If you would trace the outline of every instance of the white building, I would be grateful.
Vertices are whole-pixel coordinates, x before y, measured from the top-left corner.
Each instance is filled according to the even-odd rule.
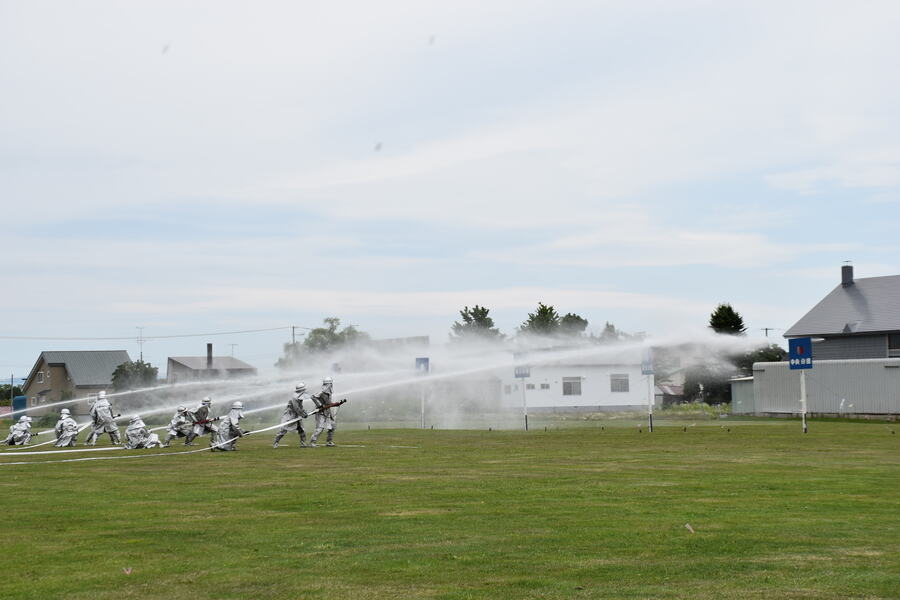
[[[647,410],[649,398],[654,398],[654,375],[642,375],[640,362],[619,364],[586,364],[582,361],[560,361],[545,365],[530,366],[530,377],[522,379],[516,378],[512,368],[497,373],[501,380],[501,404],[506,407],[523,407],[523,390],[528,409],[537,411],[554,410],[611,411]]]

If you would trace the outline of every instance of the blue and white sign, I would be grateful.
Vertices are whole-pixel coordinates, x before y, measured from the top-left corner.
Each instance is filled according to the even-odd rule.
[[[530,367],[526,366],[515,367],[515,378],[526,378],[530,377]]]
[[[646,348],[643,353],[641,367],[641,375],[650,375],[654,374],[653,361],[652,351],[650,348]]]
[[[798,369],[809,369],[813,368],[812,346],[812,341],[810,337],[804,338],[789,339],[789,367],[791,370]]]
[[[429,357],[419,357],[415,359],[415,367],[416,371],[422,374],[428,374],[430,369],[430,361]]]

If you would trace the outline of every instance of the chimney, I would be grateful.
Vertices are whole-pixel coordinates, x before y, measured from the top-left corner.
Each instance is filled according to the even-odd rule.
[[[841,270],[842,276],[842,286],[847,287],[853,285],[854,283],[853,267],[851,263],[843,265]]]
[[[213,344],[208,342],[207,347],[207,370],[211,370],[213,366],[213,349],[212,351]]]

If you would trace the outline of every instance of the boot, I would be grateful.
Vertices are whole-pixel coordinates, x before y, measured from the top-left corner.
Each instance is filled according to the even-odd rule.
[[[87,446],[94,446],[96,442],[97,438],[97,436],[92,432],[88,437],[84,444]]]
[[[333,440],[334,434],[334,430],[328,430],[326,445],[328,447],[334,447],[335,445]]]
[[[118,431],[112,431],[114,432],[110,432],[110,436],[111,440],[114,445],[121,445],[121,440]]]
[[[169,447],[170,443],[173,438],[172,434],[168,434],[163,442],[160,446],[160,447],[164,448]]]
[[[300,441],[300,447],[307,447],[305,430],[304,432],[301,428],[299,433]]]
[[[278,448],[280,440],[282,439],[284,434],[283,434],[279,432],[275,437],[273,445],[273,448]]]
[[[192,446],[193,444],[192,445],[193,440],[198,436],[192,431],[187,436],[184,445],[187,446]]]

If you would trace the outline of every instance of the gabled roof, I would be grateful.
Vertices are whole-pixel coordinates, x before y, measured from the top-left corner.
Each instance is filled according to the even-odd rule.
[[[113,351],[45,351],[41,353],[30,373],[25,385],[29,386],[43,359],[48,365],[64,365],[72,382],[76,386],[105,386],[111,383],[112,374],[119,365],[131,360],[126,350],[115,350]]]
[[[843,335],[894,332],[900,331],[900,275],[856,279],[852,285],[839,285],[834,289],[794,325],[783,334],[785,338],[808,336]]]
[[[252,365],[230,356],[224,357],[213,357],[212,362],[212,369],[219,370],[233,370],[256,369]],[[207,370],[207,356],[193,356],[191,357],[169,357],[168,360],[176,362],[192,370]]]

